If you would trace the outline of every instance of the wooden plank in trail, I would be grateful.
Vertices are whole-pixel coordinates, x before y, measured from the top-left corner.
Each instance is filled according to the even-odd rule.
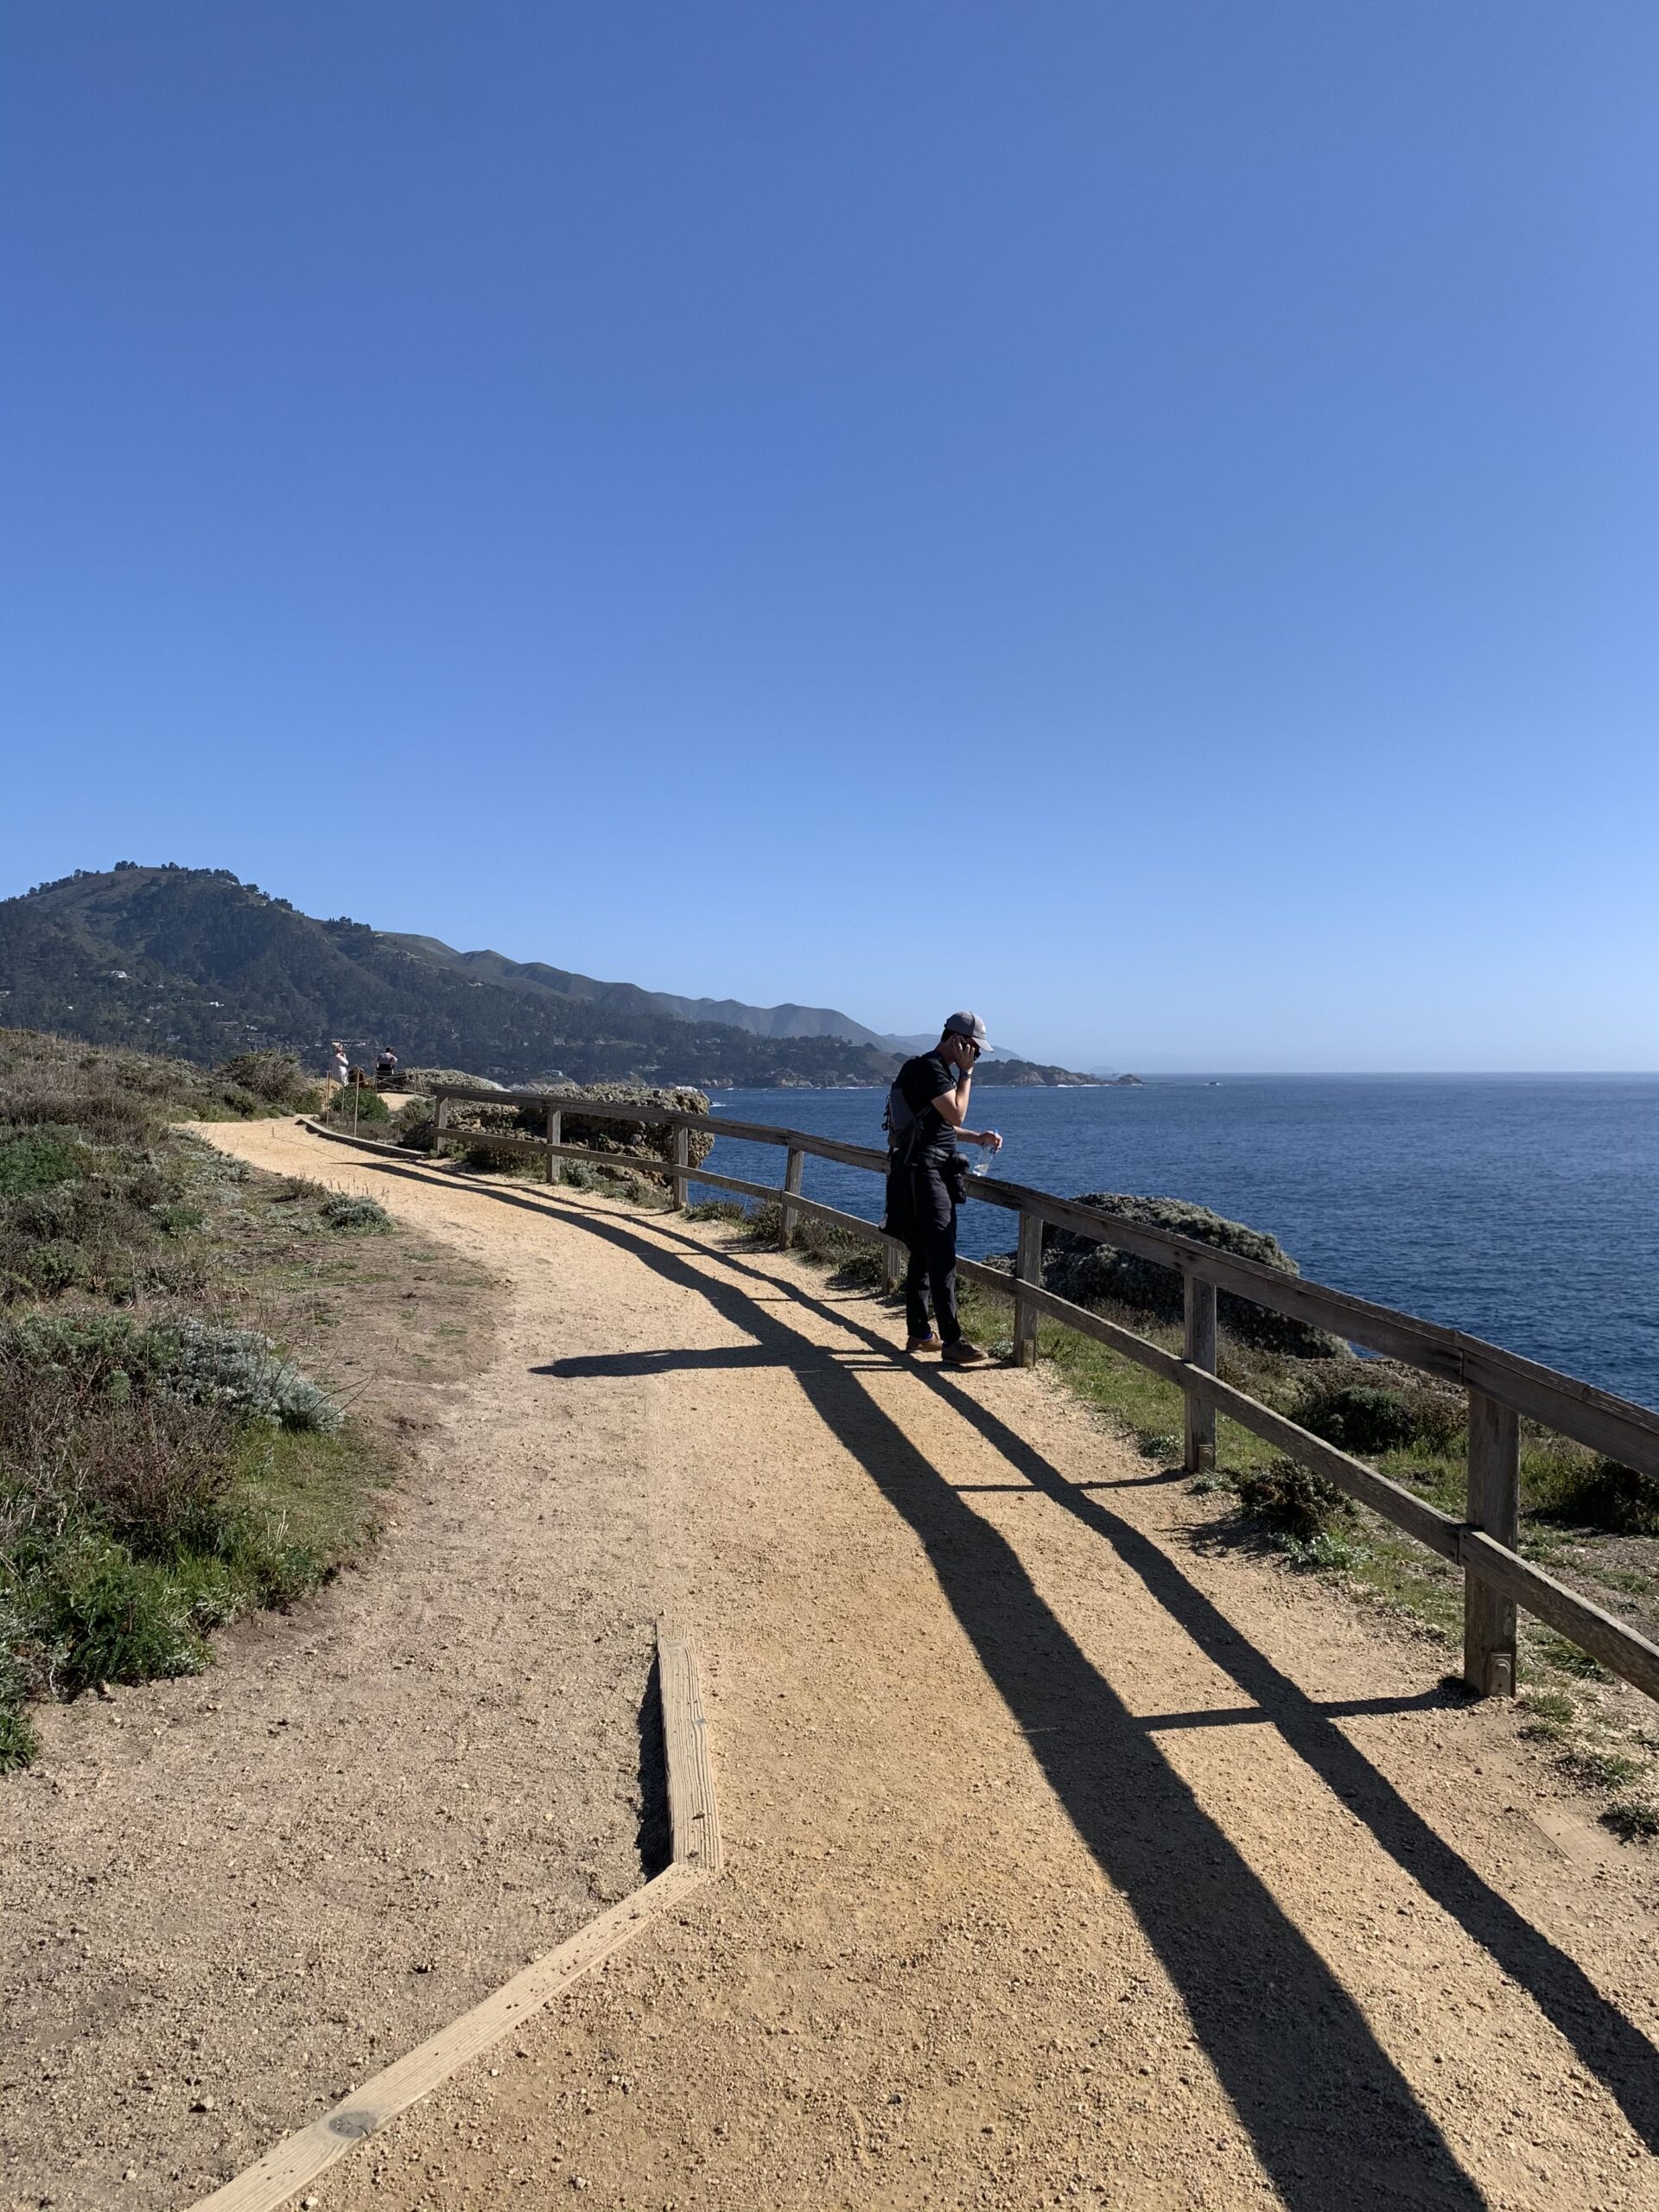
[[[713,1775],[697,1669],[690,1645],[683,1635],[666,1622],[658,1625],[658,1675],[664,1732],[674,1863],[712,1874],[720,1871],[721,1847]]]
[[[720,1869],[721,1852],[714,1781],[695,1655],[685,1634],[659,1623],[658,1667],[674,1857],[671,1866],[348,2096],[325,2115],[278,2144],[255,2164],[192,2207],[190,2212],[275,2212],[353,2148],[451,2078],[461,2068],[618,1951],[663,1912],[688,1896]]]
[[[677,1864],[591,1923],[564,1943],[531,1964],[477,2005],[349,2095],[330,2113],[285,2139],[258,2162],[192,2208],[192,2212],[273,2212],[353,2148],[450,2078],[460,2068],[631,1941],[664,1910],[679,1901],[703,1880],[702,1870]]]

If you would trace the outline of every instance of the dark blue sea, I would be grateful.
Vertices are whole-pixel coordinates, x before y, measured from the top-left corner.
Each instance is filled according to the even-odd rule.
[[[1649,1405],[1659,1405],[1659,1077],[1168,1077],[1136,1089],[979,1090],[970,1119],[1005,1135],[998,1166],[1010,1179],[1069,1196],[1096,1189],[1182,1198],[1276,1235],[1308,1277],[1479,1336]],[[844,1090],[721,1091],[717,1112],[880,1147],[883,1092]],[[804,1192],[872,1218],[880,1212],[876,1177],[809,1159]],[[781,1157],[773,1148],[720,1140],[710,1168],[772,1184],[781,1180]],[[998,1207],[966,1207],[961,1245],[975,1255],[1012,1245],[1012,1217]]]

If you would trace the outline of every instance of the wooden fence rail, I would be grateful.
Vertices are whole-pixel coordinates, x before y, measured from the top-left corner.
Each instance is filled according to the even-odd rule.
[[[1659,1646],[1521,1557],[1518,1549],[1520,1420],[1522,1416],[1647,1475],[1659,1478],[1659,1414],[1467,1335],[1220,1251],[1197,1241],[1000,1179],[970,1178],[968,1196],[1018,1214],[1014,1274],[963,1259],[958,1272],[1014,1301],[1015,1359],[1034,1363],[1039,1319],[1053,1320],[1160,1374],[1184,1394],[1184,1465],[1193,1472],[1214,1464],[1217,1414],[1224,1414],[1330,1481],[1465,1571],[1465,1679],[1481,1695],[1512,1694],[1516,1678],[1516,1606],[1523,1607],[1648,1695],[1659,1700]],[[439,1087],[433,1091],[440,1139],[545,1158],[550,1182],[563,1158],[662,1176],[683,1206],[691,1182],[779,1205],[782,1243],[790,1243],[801,1217],[817,1218],[886,1249],[884,1277],[890,1288],[899,1276],[899,1248],[870,1221],[800,1195],[807,1156],[886,1175],[887,1153],[791,1129],[619,1103],[548,1099],[544,1094]],[[1459,1521],[1217,1376],[1217,1300],[1222,1290],[1464,1388],[1469,1406],[1466,1517]],[[1042,1287],[1042,1235],[1048,1225],[1173,1269],[1184,1282],[1185,1344],[1179,1356]],[[783,1183],[767,1185],[691,1166],[688,1141],[693,1130],[782,1148],[787,1154]],[[671,1157],[660,1162],[562,1142],[562,1107],[586,1120],[644,1123],[671,1131]],[[461,1103],[545,1112],[544,1138],[453,1127],[449,1109]]]

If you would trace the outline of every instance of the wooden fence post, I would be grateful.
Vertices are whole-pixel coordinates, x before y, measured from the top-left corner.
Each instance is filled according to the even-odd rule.
[[[1043,1281],[1042,1253],[1043,1222],[1039,1214],[1024,1206],[1020,1212],[1015,1274],[1016,1282],[1028,1282],[1040,1288]],[[1033,1367],[1037,1362],[1039,1315],[1034,1306],[1020,1298],[1016,1287],[1014,1301],[1014,1361],[1020,1367]]]
[[[1184,1271],[1185,1357],[1188,1363],[1212,1374],[1217,1370],[1217,1289],[1215,1285],[1189,1271]],[[1216,1417],[1214,1409],[1189,1391],[1185,1394],[1184,1467],[1191,1474],[1214,1469],[1216,1455]]]
[[[552,1147],[562,1141],[562,1109],[550,1104],[546,1116],[546,1131],[549,1147],[546,1179],[549,1185],[562,1182],[562,1167]]]
[[[674,1172],[671,1181],[675,1207],[683,1209],[688,1203],[689,1187],[688,1170],[690,1162],[689,1148],[690,1129],[682,1124],[674,1129],[672,1152]]]
[[[791,1247],[795,1235],[798,1216],[796,1210],[788,1204],[788,1194],[798,1194],[802,1189],[804,1154],[799,1148],[790,1147],[787,1152],[785,1176],[783,1188],[785,1194],[781,1208],[780,1249],[786,1250]]]
[[[901,1290],[908,1266],[908,1251],[902,1243],[892,1237],[883,1239],[883,1287],[885,1294],[893,1294]]]
[[[1470,1525],[1513,1550],[1519,1547],[1519,1424],[1517,1413],[1471,1389],[1468,1394],[1467,1520]],[[1516,1682],[1516,1608],[1514,1602],[1465,1566],[1465,1677],[1470,1688],[1483,1696],[1512,1696]]]
[[[435,1129],[441,1135],[448,1127],[451,1103],[447,1096],[440,1096],[436,1100],[435,1120]]]

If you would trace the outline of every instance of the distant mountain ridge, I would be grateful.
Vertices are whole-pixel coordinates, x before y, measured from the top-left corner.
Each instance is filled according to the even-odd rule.
[[[619,1011],[661,1013],[681,1020],[734,1027],[768,1039],[830,1038],[906,1056],[930,1049],[937,1040],[937,1031],[899,1035],[876,1032],[836,1009],[805,1007],[793,1002],[761,1007],[732,999],[692,998],[626,983],[605,982],[539,962],[518,963],[491,950],[461,951],[434,938],[392,932],[378,932],[391,943],[398,944],[469,975],[516,988],[542,990],[598,1004]],[[1019,1058],[1023,1056],[993,1048],[991,1060]]]
[[[899,1062],[889,1040],[830,1008],[748,1007],[735,1000],[687,999],[485,951],[461,952],[433,938],[379,931],[346,917],[319,921],[227,871],[120,863],[112,871],[82,871],[0,904],[0,1026],[38,1028],[213,1063],[257,1043],[293,1049],[316,1062],[335,1036],[358,1058],[389,1042],[408,1064],[457,1066],[510,1084],[559,1073],[580,1082],[631,1078],[715,1087],[887,1084]],[[985,1082],[1033,1084],[1085,1081],[1065,1071],[1007,1061],[986,1066]]]
[[[514,988],[540,990],[620,1010],[656,1012],[683,1021],[728,1027],[768,1039],[831,1038],[887,1052],[898,1049],[899,1040],[886,1038],[836,1010],[787,1004],[768,1007],[755,1007],[731,999],[690,998],[624,982],[607,982],[538,962],[517,963],[493,950],[459,951],[435,938],[385,932],[387,941],[404,945],[472,975]]]

